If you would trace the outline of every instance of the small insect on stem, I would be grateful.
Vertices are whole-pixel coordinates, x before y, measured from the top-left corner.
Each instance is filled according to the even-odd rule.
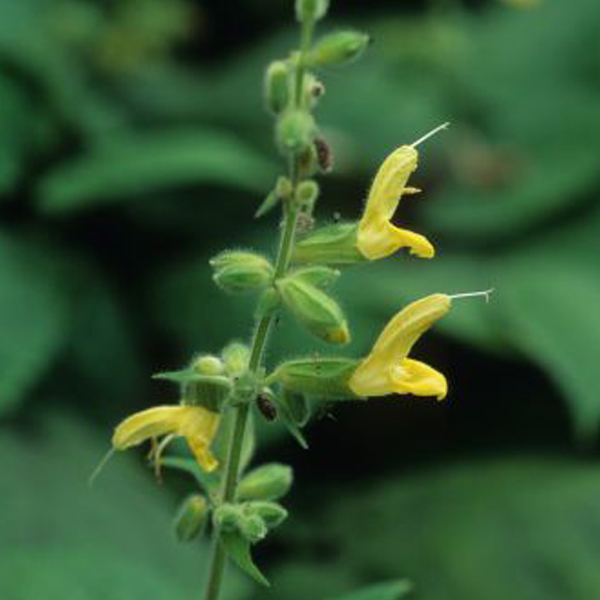
[[[272,401],[264,394],[259,394],[256,400],[257,406],[259,410],[266,420],[270,422],[274,421],[277,417],[277,411],[276,407]]]
[[[333,155],[330,147],[323,137],[316,137],[313,142],[319,167],[323,173],[327,173],[331,171],[333,162]]]

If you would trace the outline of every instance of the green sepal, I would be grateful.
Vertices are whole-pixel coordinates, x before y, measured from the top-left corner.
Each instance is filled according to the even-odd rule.
[[[318,288],[325,289],[331,286],[338,279],[341,274],[339,270],[321,265],[314,265],[295,269],[291,274],[293,277],[298,278]]]
[[[282,151],[294,154],[298,154],[310,147],[316,133],[316,126],[313,118],[311,114],[305,111],[297,109],[289,109],[280,115],[277,121],[276,128],[276,139],[279,146]]]
[[[251,554],[251,543],[246,539],[238,531],[222,531],[220,534],[220,542],[226,553],[232,561],[236,563],[238,567],[260,584],[269,587],[270,583],[260,571],[253,561]]]
[[[350,30],[329,33],[316,42],[315,46],[308,55],[307,62],[310,67],[320,67],[337,66],[350,63],[358,58],[362,54],[369,44],[371,40],[370,36],[361,32]]]
[[[244,476],[239,483],[237,489],[237,497],[243,500],[276,500],[288,493],[293,481],[293,470],[287,465],[276,463],[269,463],[256,468],[251,471]]]
[[[173,523],[177,539],[182,542],[190,542],[197,538],[204,530],[210,514],[210,507],[204,496],[197,494],[193,494],[184,499],[177,512]]]
[[[338,303],[324,292],[296,273],[291,274],[278,280],[276,284],[285,305],[294,315],[299,322],[303,325],[313,334],[329,344],[343,345],[348,343],[351,338],[346,319],[342,310]]]
[[[265,257],[250,251],[238,250],[226,250],[213,257],[209,262],[213,270],[213,281],[223,290],[230,293],[241,293],[258,291],[268,286],[272,281],[274,270],[269,260]]]
[[[303,395],[283,388],[283,399],[287,406],[291,417],[294,421],[297,424],[301,427],[305,426],[308,422],[311,416],[311,408],[308,399]]]
[[[273,209],[279,203],[281,199],[275,190],[271,190],[265,199],[261,204],[254,214],[254,218],[260,218],[265,215]]]
[[[329,5],[329,0],[296,0],[295,4],[296,18],[301,23],[306,21],[313,22],[322,19],[327,12]]]
[[[350,389],[348,382],[360,361],[355,359],[319,357],[312,357],[283,362],[267,379],[268,384],[275,381],[279,382],[286,391],[314,396],[318,398],[336,400],[349,398],[354,399],[358,398]]]
[[[289,72],[287,64],[281,60],[275,60],[268,67],[265,74],[264,93],[267,107],[271,113],[276,115],[281,113],[288,105],[290,100],[290,95]]]
[[[288,516],[288,511],[277,502],[262,500],[258,500],[245,503],[243,506],[243,510],[249,514],[255,514],[262,520],[268,529],[273,529],[279,526]]]
[[[239,341],[231,341],[222,351],[221,356],[225,366],[226,372],[233,377],[238,377],[247,370],[250,356],[250,348],[245,344]]]
[[[285,401],[285,389],[282,389],[282,395],[275,396],[275,401],[277,406],[279,418],[288,431],[297,442],[303,449],[308,449],[309,447],[308,443],[303,433],[294,418],[288,406]]]
[[[366,261],[366,259],[357,248],[357,223],[338,223],[317,230],[309,234],[296,243],[292,256],[293,261],[299,263],[319,263],[341,265],[348,265]]]
[[[181,403],[185,405],[196,406],[203,406],[214,412],[220,412],[224,404],[231,395],[233,388],[231,380],[228,377],[220,375],[207,375],[199,374],[194,368],[190,367],[182,370],[157,373],[152,376],[153,379],[158,379],[171,381],[177,383],[181,386]]]

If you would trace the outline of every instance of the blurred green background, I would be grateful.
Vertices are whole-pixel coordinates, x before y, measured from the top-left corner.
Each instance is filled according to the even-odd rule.
[[[292,518],[255,552],[274,588],[266,592],[231,570],[230,600],[331,598],[362,585],[397,578],[413,580],[415,600],[590,600],[600,597],[600,470],[598,459],[600,331],[600,3],[596,0],[505,1],[335,1],[323,29],[357,25],[376,40],[360,63],[322,73],[327,92],[316,115],[336,155],[334,175],[323,180],[320,223],[357,218],[373,171],[389,151],[449,119],[453,127],[422,147],[420,167],[411,181],[426,192],[401,203],[397,221],[430,237],[439,253],[432,262],[399,257],[346,271],[337,290],[355,331],[350,354],[365,353],[386,320],[407,302],[434,291],[457,292],[496,288],[491,302],[464,301],[423,339],[414,355],[446,373],[452,390],[446,403],[406,397],[373,400],[367,405],[342,405],[309,429],[310,452],[300,449],[277,425],[265,426],[257,459],[289,461],[296,469],[296,486],[287,503]],[[159,487],[139,451],[113,458],[91,491],[86,480],[108,447],[113,426],[132,411],[177,399],[168,384],[149,381],[152,373],[181,366],[195,350],[217,351],[232,337],[248,336],[252,307],[248,298],[225,297],[212,285],[207,259],[226,246],[272,250],[277,217],[251,218],[281,168],[260,94],[263,66],[297,44],[291,0],[0,0],[0,600],[181,600],[198,597],[206,566],[207,544],[177,545],[169,525],[174,509],[193,482],[174,473]],[[317,345],[293,323],[281,323],[268,358],[271,363]]]

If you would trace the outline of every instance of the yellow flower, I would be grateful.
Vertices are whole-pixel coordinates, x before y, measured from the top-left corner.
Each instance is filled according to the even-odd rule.
[[[398,313],[388,324],[378,338],[371,352],[359,365],[353,373],[348,383],[352,391],[358,396],[381,396],[394,393],[401,394],[412,394],[422,396],[435,396],[440,400],[447,395],[447,383],[444,375],[425,364],[407,357],[413,346],[422,334],[436,321],[449,311],[452,297],[444,294],[433,294],[411,304]]]
[[[218,466],[218,462],[210,452],[209,447],[218,429],[220,415],[201,406],[158,406],[133,414],[116,427],[112,440],[113,449],[123,450],[139,444],[151,438],[162,436],[167,436],[158,448],[153,454],[155,462],[159,465],[160,454],[165,445],[174,437],[181,436],[185,438],[199,465],[207,472],[212,471]]]
[[[406,186],[409,176],[417,169],[418,153],[414,146],[405,145],[398,148],[388,156],[378,171],[371,187],[364,212],[358,227],[357,238],[357,248],[369,261],[386,257],[402,247],[407,247],[411,253],[422,258],[432,258],[435,253],[433,246],[424,236],[395,226],[391,221],[403,194],[418,193],[418,189]]]

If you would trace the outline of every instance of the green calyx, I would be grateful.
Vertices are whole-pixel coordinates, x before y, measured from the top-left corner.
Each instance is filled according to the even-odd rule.
[[[216,508],[214,512],[214,524],[224,533],[237,533],[250,543],[253,544],[265,538],[269,529],[276,527],[284,521],[288,513],[282,506],[274,502],[266,501],[252,501],[237,503],[226,503]]]
[[[359,362],[358,360],[343,358],[316,358],[298,359],[284,362],[266,379],[269,384],[276,382],[280,383],[282,387],[288,391],[330,400],[343,399],[353,399],[357,398],[348,386],[348,382]]]
[[[179,541],[188,542],[193,540],[201,534],[205,527],[210,513],[210,508],[205,497],[199,494],[194,494],[187,497],[181,505],[174,519],[174,527],[176,535]]]
[[[278,463],[271,463],[259,467],[251,471],[243,477],[238,486],[237,493],[239,498],[243,500],[276,500],[282,497],[288,493],[291,487],[293,480],[293,472],[290,466]]]
[[[229,293],[242,293],[260,290],[270,285],[275,271],[269,260],[262,256],[251,252],[243,251],[224,251],[209,261],[213,269],[213,279],[220,288]]]
[[[322,228],[310,233],[297,242],[292,255],[292,260],[297,263],[315,263],[341,265],[349,265],[366,261],[365,257],[361,254],[357,247],[357,223],[339,223]]]
[[[299,154],[310,148],[316,133],[316,127],[314,119],[311,114],[303,110],[297,109],[289,109],[279,116],[276,126],[276,138],[278,145],[284,153]]]
[[[296,0],[295,7],[297,20],[302,23],[309,21],[312,22],[321,19],[326,15],[329,5],[329,0]]]
[[[358,31],[349,30],[347,31],[340,31],[329,34],[319,40],[309,54],[307,62],[310,67],[320,67],[337,66],[349,63],[359,58],[369,44],[371,40],[370,36]]]
[[[297,273],[292,274],[279,280],[276,284],[284,304],[309,331],[327,343],[339,345],[348,343],[350,339],[350,334],[345,317],[337,302],[308,280]]]
[[[250,356],[250,349],[244,343],[237,341],[233,341],[226,346],[221,353],[221,357],[224,363],[226,371],[231,377],[238,377],[247,370]]]
[[[265,76],[265,89],[264,93],[267,107],[271,113],[278,115],[286,109],[290,101],[291,95],[289,76],[289,70],[287,65],[283,60],[278,60],[272,62],[268,67]]]
[[[180,385],[181,391],[181,404],[195,406],[202,406],[214,412],[221,412],[225,403],[230,399],[233,391],[233,385],[231,380],[225,373],[225,365],[219,358],[211,355],[203,355],[193,359],[191,365],[183,370],[164,372],[153,375],[153,379],[162,379],[174,382]]]

